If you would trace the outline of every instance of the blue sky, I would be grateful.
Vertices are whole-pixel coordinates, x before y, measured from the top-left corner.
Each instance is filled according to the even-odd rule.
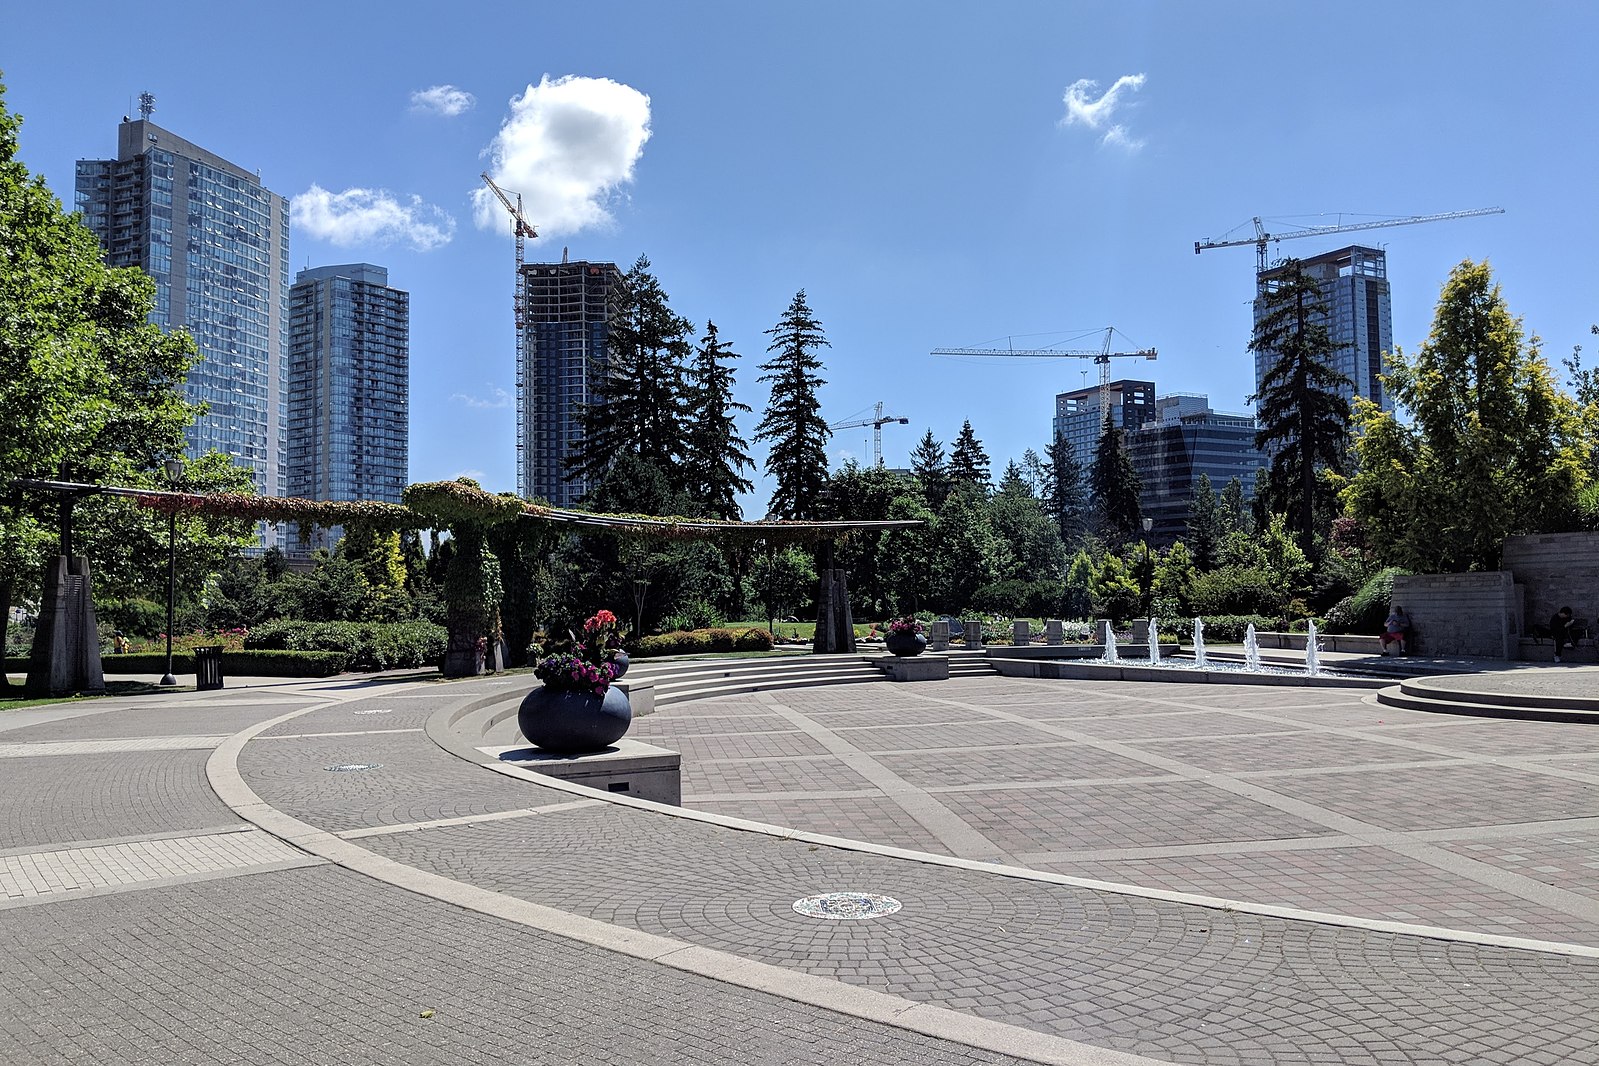
[[[73,160],[114,155],[116,124],[144,89],[156,94],[155,122],[260,174],[269,189],[300,201],[292,265],[373,261],[412,294],[412,480],[477,475],[491,490],[515,487],[510,237],[500,216],[481,229],[475,214],[480,171],[494,166],[531,196],[532,259],[651,260],[676,309],[702,325],[709,317],[741,353],[738,393],[759,414],[768,396],[756,380],[768,329],[802,287],[832,340],[822,400],[829,422],[859,417],[878,399],[911,423],[883,430],[886,461],[899,466],[925,428],[947,443],[968,418],[996,464],[1047,444],[1055,392],[1083,385],[1088,362],[931,359],[932,347],[1047,343],[1110,324],[1160,359],[1124,365],[1154,377],[1159,391],[1207,392],[1220,410],[1241,410],[1253,383],[1248,341],[1254,251],[1246,247],[1194,254],[1192,246],[1261,216],[1317,226],[1355,215],[1411,215],[1501,205],[1505,215],[1282,243],[1278,254],[1310,255],[1362,239],[1388,249],[1396,343],[1409,350],[1425,338],[1440,285],[1461,258],[1490,259],[1511,307],[1558,360],[1599,321],[1595,8],[1586,4],[1262,4],[832,2],[784,5],[735,2],[320,5],[73,4],[69,25],[59,7],[6,0],[0,59],[11,109],[24,115],[22,159],[70,203]],[[870,457],[869,429],[836,435],[832,453]],[[759,485],[745,513],[761,514],[768,493]]]

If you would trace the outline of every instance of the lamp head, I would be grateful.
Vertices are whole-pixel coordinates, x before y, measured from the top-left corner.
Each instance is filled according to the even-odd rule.
[[[182,476],[183,470],[183,464],[180,459],[166,459],[163,464],[165,473],[169,482],[175,482]]]
[[[1152,518],[1148,517],[1142,517],[1141,522],[1143,531],[1147,533],[1151,531],[1153,522]]]

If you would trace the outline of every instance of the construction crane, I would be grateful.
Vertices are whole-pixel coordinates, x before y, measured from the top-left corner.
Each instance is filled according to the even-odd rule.
[[[1114,336],[1120,332],[1113,327],[1105,327],[1100,350],[1018,349],[1013,347],[1001,349],[985,348],[936,348],[930,353],[935,356],[964,356],[1042,358],[1081,358],[1092,359],[1099,369],[1099,384],[1098,399],[1101,412],[1108,410],[1111,360],[1122,358],[1141,358],[1151,360],[1157,359],[1157,350],[1152,348],[1123,352],[1111,352]]]
[[[516,350],[517,430],[517,484],[519,492],[525,491],[524,476],[525,467],[526,393],[532,384],[527,379],[528,360],[525,345],[527,318],[524,302],[524,282],[522,272],[525,260],[525,238],[537,238],[537,232],[524,216],[522,209],[522,197],[518,192],[515,204],[485,171],[480,176],[511,216],[515,245],[515,266],[513,304]]]
[[[874,417],[831,424],[829,428],[834,431],[869,426],[873,428],[874,434],[873,447],[875,468],[883,468],[881,427],[886,424],[909,424],[909,418],[889,415],[885,416],[883,412],[884,404],[881,400],[874,405]]]
[[[1195,255],[1205,250],[1254,244],[1257,252],[1257,273],[1267,271],[1267,243],[1290,239],[1465,218],[1504,213],[1503,207],[1486,208],[1398,218],[1375,221],[1304,228],[1288,232],[1268,233],[1261,218],[1257,216],[1251,219],[1255,230],[1254,236],[1238,239],[1197,241],[1194,245]]]

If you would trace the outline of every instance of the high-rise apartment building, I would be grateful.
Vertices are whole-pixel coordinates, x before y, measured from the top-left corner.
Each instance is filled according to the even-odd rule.
[[[592,385],[604,372],[611,297],[621,275],[615,264],[580,261],[555,264],[525,264],[522,269],[524,315],[523,349],[519,354],[517,388],[518,420],[517,431],[519,492],[524,498],[542,498],[560,507],[574,504],[592,488],[585,477],[568,480],[567,460],[582,434],[579,418],[584,407],[591,402]]]
[[[1333,368],[1349,379],[1353,386],[1341,389],[1347,399],[1357,395],[1378,403],[1385,410],[1392,410],[1392,402],[1383,389],[1378,375],[1383,372],[1383,353],[1393,349],[1389,283],[1386,274],[1386,259],[1384,251],[1362,246],[1351,246],[1300,261],[1306,274],[1319,284],[1327,307],[1326,324],[1331,341],[1337,348],[1332,357]],[[1272,351],[1255,352],[1255,386],[1259,394],[1265,375],[1277,358]],[[1282,272],[1275,268],[1260,273],[1257,278],[1258,290],[1263,297]],[[1258,295],[1253,308],[1257,325],[1263,313],[1262,297]]]
[[[1157,398],[1152,419],[1127,435],[1128,454],[1141,480],[1140,502],[1143,515],[1152,519],[1150,543],[1167,544],[1184,537],[1195,484],[1204,473],[1218,495],[1234,477],[1241,479],[1246,499],[1254,496],[1256,471],[1267,461],[1255,447],[1256,422],[1252,416],[1215,412],[1204,395],[1173,394]]]
[[[1103,430],[1104,416],[1101,406],[1099,387],[1095,386],[1058,394],[1052,428],[1056,439],[1063,438],[1071,445],[1076,461],[1086,469],[1091,465]],[[1153,381],[1119,380],[1109,383],[1108,390],[1112,425],[1123,430],[1134,429],[1155,417],[1155,387]]]
[[[157,303],[151,319],[163,327],[188,330],[196,340],[202,359],[187,377],[186,398],[210,405],[189,432],[189,455],[217,449],[254,470],[257,490],[270,495],[284,495],[283,462],[286,437],[289,201],[263,187],[259,176],[153,124],[148,117],[153,107],[145,95],[142,120],[124,118],[118,129],[116,158],[76,162],[76,205],[100,240],[112,266],[139,266],[157,282]]]
[[[286,475],[287,495],[320,500],[368,500],[399,503],[408,479],[409,293],[389,286],[386,268],[363,263],[321,267],[298,272],[289,297],[289,389]],[[303,541],[290,529],[296,551],[335,545],[340,530],[322,530]]]

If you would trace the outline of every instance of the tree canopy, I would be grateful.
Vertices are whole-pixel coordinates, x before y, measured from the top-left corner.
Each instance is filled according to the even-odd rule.
[[[798,291],[776,326],[765,332],[773,338],[767,349],[773,356],[760,367],[765,372],[759,380],[771,383],[770,400],[754,439],[770,442],[765,471],[777,479],[768,509],[775,516],[794,519],[817,518],[821,512],[821,496],[828,479],[827,446],[832,431],[821,415],[817,391],[825,382],[820,376],[822,364],[816,352],[829,345],[822,326],[807,303],[805,290]]]

